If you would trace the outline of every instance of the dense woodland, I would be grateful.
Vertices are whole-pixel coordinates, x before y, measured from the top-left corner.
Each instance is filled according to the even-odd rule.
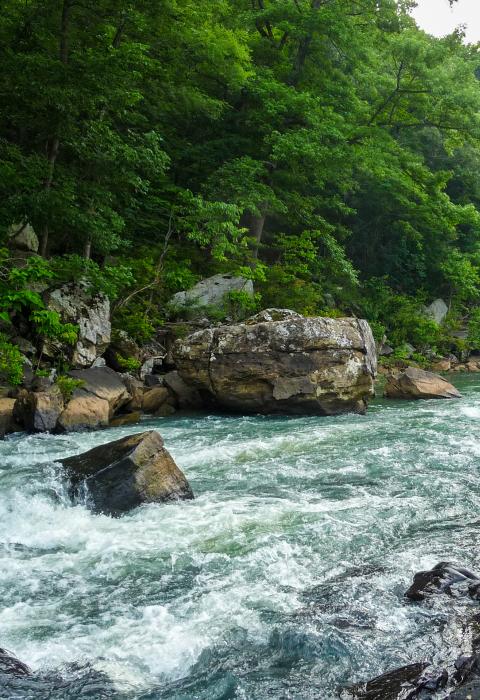
[[[167,303],[172,294],[217,271],[239,272],[255,279],[256,299],[235,295],[228,301],[232,318],[268,306],[292,308],[308,315],[354,315],[368,318],[378,339],[385,335],[401,359],[405,342],[414,345],[418,362],[430,354],[480,347],[480,55],[477,47],[465,45],[460,32],[441,40],[424,34],[409,15],[413,2],[402,0],[4,0],[0,17],[0,233],[3,243],[0,271],[1,363],[10,369],[18,358],[9,324],[20,314],[39,337],[75,334],[43,306],[41,285],[85,278],[93,290],[104,290],[112,299],[114,326],[128,331],[139,343],[148,340],[173,313]],[[16,261],[7,248],[8,231],[13,222],[30,221],[41,240],[40,255]],[[445,299],[451,311],[442,329],[422,313],[423,305],[438,297]],[[467,337],[455,338],[455,331],[466,326]]]

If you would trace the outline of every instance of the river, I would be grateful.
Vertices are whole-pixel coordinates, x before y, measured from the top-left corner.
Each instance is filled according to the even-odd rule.
[[[13,651],[36,672],[31,678],[12,680],[8,688],[0,688],[0,698],[46,699],[197,700],[291,698],[298,700],[337,698],[340,687],[412,661],[442,658],[446,639],[455,651],[460,642],[449,622],[456,601],[425,606],[406,603],[403,595],[415,572],[447,559],[475,568],[480,515],[480,378],[453,376],[464,397],[457,401],[396,402],[376,399],[365,416],[291,418],[212,416],[176,417],[145,421],[141,426],[65,436],[12,436],[0,443],[0,645]],[[194,502],[144,506],[119,519],[89,513],[82,504],[69,504],[57,460],[133,432],[156,428],[197,494]]]

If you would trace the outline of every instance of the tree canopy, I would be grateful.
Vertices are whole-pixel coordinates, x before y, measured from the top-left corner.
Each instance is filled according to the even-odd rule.
[[[439,40],[419,30],[409,13],[413,3],[408,0],[108,0],[5,0],[0,18],[0,233],[5,241],[12,222],[29,221],[39,235],[49,274],[59,279],[91,274],[117,298],[116,319],[132,333],[145,338],[167,315],[165,302],[172,293],[214,272],[237,270],[254,278],[264,305],[287,306],[307,314],[366,315],[379,337],[386,331],[400,344],[422,336],[421,304],[440,295],[447,300],[454,325],[478,302],[480,290],[480,64],[478,47],[464,44],[461,31]],[[3,280],[6,291],[12,288],[8,271]]]

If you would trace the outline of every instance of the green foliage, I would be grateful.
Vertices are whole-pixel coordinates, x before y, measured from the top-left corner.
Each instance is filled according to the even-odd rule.
[[[24,359],[18,347],[9,342],[8,338],[4,333],[0,333],[0,380],[4,381],[15,386],[21,383],[23,376],[23,371]]]
[[[75,390],[81,388],[84,384],[84,380],[75,379],[66,375],[61,375],[57,377],[55,384],[59,387],[65,402],[67,402],[71,399],[73,394]]]
[[[74,343],[74,331],[45,309],[40,290],[46,285],[81,280],[92,293],[104,292],[112,301],[114,327],[126,330],[138,343],[147,342],[168,316],[171,295],[214,273],[236,271],[254,279],[263,305],[291,308],[308,315],[363,314],[372,324],[377,340],[385,335],[398,348],[408,341],[420,350],[449,347],[449,325],[440,329],[422,313],[422,304],[441,295],[450,304],[453,322],[480,300],[480,94],[478,83],[479,47],[462,44],[460,32],[439,40],[419,30],[408,13],[411,2],[381,0],[313,2],[309,0],[164,0],[160,3],[96,1],[5,0],[0,18],[0,240],[14,221],[29,220],[41,238],[45,256],[12,261],[4,250],[0,256],[0,319],[22,326],[31,324],[33,338],[44,336]],[[259,302],[233,296],[226,312],[236,319],[255,310]]]
[[[133,357],[124,357],[116,353],[116,360],[122,371],[131,373],[135,373],[139,370],[141,366],[141,362],[137,359]]]
[[[120,263],[114,264],[105,264],[101,266],[92,260],[83,258],[78,255],[72,254],[55,258],[51,264],[52,277],[60,283],[81,281],[92,294],[100,292],[104,293],[113,301],[117,299],[121,292],[130,287],[135,281],[130,266]]]
[[[260,309],[261,297],[259,293],[256,293],[253,297],[245,291],[237,290],[233,290],[225,294],[225,305],[227,315],[235,321],[243,320],[248,316],[252,315]]]

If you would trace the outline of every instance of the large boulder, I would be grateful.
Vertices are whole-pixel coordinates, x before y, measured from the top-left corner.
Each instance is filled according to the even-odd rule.
[[[425,315],[434,320],[437,324],[441,324],[444,320],[448,312],[448,307],[443,299],[440,298],[433,301],[429,306],[425,307]]]
[[[109,423],[110,406],[107,400],[80,390],[78,390],[57,419],[57,430],[63,432],[73,432],[90,429],[92,430],[107,427]]]
[[[81,391],[92,395],[107,401],[109,405],[109,413],[110,417],[123,406],[132,399],[120,375],[109,367],[94,367],[93,368],[82,370],[72,370],[68,375],[81,382]]]
[[[248,296],[253,297],[254,290],[252,281],[243,277],[230,274],[219,274],[202,280],[189,290],[179,292],[172,297],[170,304],[175,308],[182,308],[190,306],[203,307],[213,306],[216,307],[221,307],[225,300],[225,295],[233,291],[238,291],[245,292]]]
[[[389,398],[404,399],[428,399],[441,398],[448,399],[462,397],[456,388],[440,375],[413,367],[408,367],[406,370],[389,375],[385,387],[385,396]]]
[[[73,323],[78,329],[78,338],[76,344],[72,347],[64,345],[57,341],[45,341],[43,348],[43,356],[56,358],[60,352],[68,356],[72,364],[79,368],[90,367],[98,356],[102,355],[109,345],[111,338],[110,305],[109,298],[102,293],[91,293],[83,283],[71,283],[46,293],[45,300],[48,309],[57,312],[64,323]]]
[[[266,320],[265,311],[262,316],[251,319],[245,323],[202,330],[178,341],[174,349],[174,356],[180,377],[188,384],[196,388],[208,403],[234,411],[247,412],[332,415],[351,411],[364,413],[368,401],[374,394],[373,382],[376,372],[376,354],[374,341],[368,322],[352,318],[305,318],[293,312],[285,312],[279,316],[279,320]]]
[[[39,249],[39,240],[32,226],[26,222],[19,224],[13,224],[9,229],[7,234],[8,236],[8,243],[9,247],[15,250],[25,251],[31,253],[37,253]]]
[[[20,391],[15,403],[13,414],[14,420],[30,432],[52,432],[56,427],[58,419],[64,408],[64,399],[61,390],[56,384],[43,391],[36,392],[23,389]]]
[[[184,475],[177,466],[164,446],[161,436],[155,430],[122,438],[114,442],[99,446],[83,454],[62,460],[70,476],[74,494],[80,494],[87,487],[87,501],[94,511],[114,515],[119,515],[143,503],[193,499],[193,493]]]

